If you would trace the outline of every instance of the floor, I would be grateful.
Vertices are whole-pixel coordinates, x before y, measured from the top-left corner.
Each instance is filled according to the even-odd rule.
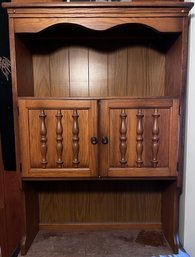
[[[180,250],[179,255],[174,255],[168,245],[161,232],[153,231],[133,231],[125,230],[103,231],[82,231],[56,232],[40,231],[36,237],[27,254],[26,257],[96,257],[190,257]]]

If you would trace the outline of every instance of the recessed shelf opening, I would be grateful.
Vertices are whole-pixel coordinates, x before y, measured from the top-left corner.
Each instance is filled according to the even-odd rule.
[[[181,56],[174,54],[181,45],[180,33],[161,33],[143,25],[137,24],[122,25],[103,31],[97,31],[88,29],[78,25],[68,24],[52,26],[38,33],[32,33],[16,34],[16,57],[17,69],[18,93],[20,97],[30,96],[41,97],[106,97],[131,96],[136,97],[167,96],[176,97],[180,94],[178,84],[181,84],[180,72]],[[177,76],[172,76],[169,69],[174,65]]]

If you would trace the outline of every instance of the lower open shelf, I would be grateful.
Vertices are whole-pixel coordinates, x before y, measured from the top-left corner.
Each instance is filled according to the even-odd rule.
[[[176,180],[141,180],[123,181],[105,180],[103,181],[23,181],[25,214],[24,219],[24,233],[22,238],[21,251],[24,256],[27,252],[27,257],[34,256],[29,254],[34,249],[34,245],[38,245],[40,249],[44,249],[44,245],[40,245],[42,242],[49,247],[53,245],[49,251],[53,250],[58,252],[61,246],[50,243],[50,239],[58,238],[57,243],[61,241],[64,245],[62,248],[70,249],[70,255],[63,253],[64,257],[91,256],[120,256],[151,256],[148,255],[130,255],[112,255],[120,248],[128,252],[134,249],[139,252],[139,248],[144,251],[153,247],[154,252],[152,256],[158,256],[156,252],[159,248],[150,243],[161,237],[159,247],[166,247],[160,250],[160,254],[173,252],[178,253],[177,234],[177,187]],[[135,240],[145,234],[144,245]],[[81,251],[81,254],[71,255],[71,246],[73,250]],[[104,249],[108,251],[108,255],[98,254]],[[51,257],[62,255],[53,253]],[[113,251],[111,255],[110,252],[113,245]],[[90,252],[94,249],[94,255]],[[36,257],[45,255],[35,255]],[[44,243],[47,238],[49,241]],[[75,231],[79,231],[78,235]],[[146,235],[143,231],[147,231]]]
[[[50,256],[55,257],[94,257],[145,257],[143,256],[151,257],[163,255],[171,255],[173,253],[161,231],[153,230],[137,230],[120,229],[116,230],[82,230],[61,232],[47,231],[39,231],[28,252],[26,257],[46,257]]]

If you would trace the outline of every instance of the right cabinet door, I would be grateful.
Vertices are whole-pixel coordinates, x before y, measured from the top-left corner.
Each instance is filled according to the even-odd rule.
[[[177,175],[177,161],[178,139],[178,117],[179,119],[178,103],[177,99],[148,99],[102,100],[100,106],[100,132],[101,142],[99,155],[100,161],[100,176],[111,177],[173,177]]]

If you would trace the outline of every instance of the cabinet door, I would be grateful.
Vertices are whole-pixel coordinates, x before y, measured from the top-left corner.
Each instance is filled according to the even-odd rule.
[[[100,148],[100,171],[102,176],[119,177],[139,177],[143,176],[152,177],[157,177],[176,176],[178,137],[178,101],[174,99],[135,99],[127,100],[115,100],[101,101],[101,109],[100,134],[102,141]]]
[[[90,139],[93,137],[97,137],[97,106],[96,101],[84,100],[57,100],[19,99],[19,106],[20,137],[21,145],[22,167],[22,176],[25,177],[37,178],[62,177],[86,177],[95,176],[97,171],[96,165],[97,155],[97,145]]]

